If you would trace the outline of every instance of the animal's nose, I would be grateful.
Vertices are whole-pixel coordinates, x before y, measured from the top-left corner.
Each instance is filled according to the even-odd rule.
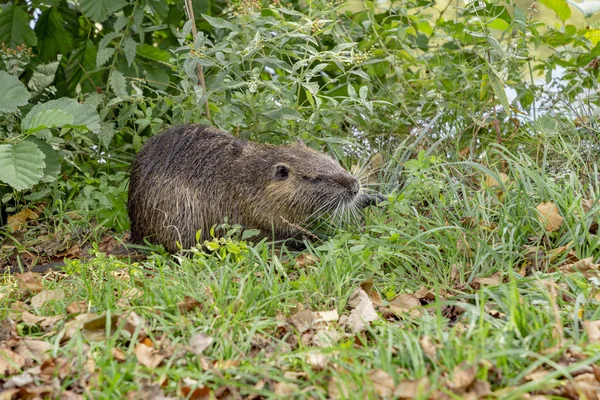
[[[350,188],[349,190],[352,196],[356,196],[359,192],[360,188],[360,186],[359,182],[355,179],[354,179],[350,186]]]

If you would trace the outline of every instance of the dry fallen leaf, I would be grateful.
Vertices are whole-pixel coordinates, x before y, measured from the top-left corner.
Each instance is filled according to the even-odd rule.
[[[75,301],[69,304],[66,308],[67,313],[70,314],[79,314],[84,313],[88,310],[88,305],[87,301],[83,300],[79,301]]]
[[[594,264],[593,257],[591,257],[584,259],[580,260],[571,264],[567,264],[559,267],[559,271],[566,273],[581,272],[579,273],[585,274],[591,271],[596,271],[600,270],[600,264]]]
[[[62,300],[65,296],[65,292],[61,289],[56,289],[52,290],[44,290],[39,293],[31,298],[31,305],[35,308],[39,308],[43,306],[47,302],[51,300]]]
[[[377,320],[379,317],[376,312],[369,296],[362,288],[358,288],[351,295],[348,302],[349,306],[353,308],[349,316],[343,316],[339,322],[341,326],[345,326],[349,328],[354,332],[360,332],[366,330],[368,324],[373,321]]]
[[[546,231],[553,232],[559,229],[564,219],[559,213],[559,209],[554,203],[550,202],[545,202],[539,204],[536,208],[538,214],[538,218],[540,222],[544,225]]]
[[[37,316],[26,311],[24,311],[21,316],[23,322],[27,324],[34,325],[38,325],[46,332],[52,329],[56,323],[64,319],[64,316],[60,315],[56,316]]]
[[[333,400],[344,399],[351,398],[351,393],[355,393],[356,389],[355,385],[351,381],[350,384],[342,379],[336,377],[332,377],[328,383],[328,390],[329,398]]]
[[[304,268],[318,264],[319,258],[312,254],[308,253],[302,253],[294,259],[297,267],[300,268]]]
[[[193,388],[189,386],[184,386],[180,388],[182,393],[185,399],[194,400],[206,400],[210,399],[210,389],[205,386],[197,387]]]
[[[24,365],[24,360],[22,356],[8,349],[0,349],[0,375],[12,375],[18,373]]]
[[[448,386],[453,389],[457,391],[464,391],[475,382],[476,374],[476,370],[475,366],[467,366],[464,362],[455,367],[452,372],[452,380],[448,382]]]
[[[138,334],[138,341],[140,341],[147,337],[147,325],[145,320],[132,310],[128,314],[120,316],[118,322],[118,326],[122,326],[125,331],[126,331],[132,336],[137,330]]]
[[[419,342],[421,347],[424,353],[434,362],[437,358],[437,347],[433,342],[430,336],[425,336],[421,338],[420,337]]]
[[[298,386],[294,383],[276,382],[274,385],[274,394],[278,396],[290,396],[298,392],[299,390]]]
[[[484,181],[485,185],[490,188],[494,187],[498,187],[500,186],[500,182],[490,175],[486,175]],[[504,173],[500,173],[499,176],[502,183],[502,184],[506,184],[507,183],[509,179],[508,175]]]
[[[584,328],[588,336],[589,343],[592,344],[596,344],[600,343],[600,320],[592,320],[594,321],[586,320],[588,321],[583,321]]]
[[[421,378],[417,380],[409,380],[401,381],[396,387],[393,394],[396,399],[403,400],[413,400],[419,398],[427,398],[423,396],[430,391],[430,386],[429,381],[425,378]]]
[[[471,285],[474,289],[478,290],[481,286],[485,285],[492,286],[498,285],[502,283],[502,279],[499,273],[497,272],[488,277],[482,277],[476,278],[472,281]]]
[[[306,309],[302,309],[289,317],[289,323],[297,329],[299,333],[303,333],[311,329],[314,319],[314,315],[312,311]]]
[[[23,229],[26,225],[28,221],[37,219],[39,214],[30,209],[26,208],[18,213],[8,217],[7,220],[7,225],[11,228],[13,232]]]
[[[15,352],[22,356],[26,363],[29,364],[35,361],[35,362],[39,363],[43,362],[47,356],[53,346],[49,343],[41,340],[33,339],[21,339],[18,345],[15,349]]]
[[[17,281],[19,288],[28,292],[33,293],[40,293],[43,289],[41,275],[35,273],[29,272],[24,273],[17,273],[14,275]]]
[[[143,343],[137,343],[135,349],[135,354],[137,359],[139,363],[151,369],[155,368],[161,364],[165,357],[156,349],[147,345]]]
[[[378,306],[377,307],[382,305],[382,300],[380,295],[378,291],[375,289],[372,278],[369,278],[361,283],[360,286],[368,295],[370,298],[374,306]]]
[[[389,304],[389,308],[394,311],[397,315],[404,313],[408,313],[412,316],[419,316],[422,314],[421,309],[421,303],[419,299],[414,295],[407,293],[401,293],[392,299]]]
[[[307,362],[314,370],[319,371],[323,370],[327,365],[328,361],[327,357],[321,353],[317,351],[310,351],[307,356],[306,359]]]
[[[323,311],[313,312],[313,318],[314,318],[313,322],[314,324],[322,322],[333,322],[338,321],[339,317],[337,310],[333,310],[329,311]]]
[[[394,380],[388,373],[381,369],[376,369],[378,370],[371,371],[368,376],[372,382],[376,392],[380,396],[384,398],[388,398],[392,396],[395,386]]]
[[[190,296],[185,296],[183,300],[177,303],[177,307],[179,311],[179,312],[183,313],[188,312],[196,308],[201,306],[201,303],[197,300],[193,298]]]
[[[126,357],[124,353],[121,349],[114,347],[111,349],[111,353],[114,359],[119,362],[123,362],[126,361]]]
[[[214,338],[201,332],[199,332],[191,336],[189,345],[192,352],[198,356],[202,354],[204,350],[210,346],[214,342]]]

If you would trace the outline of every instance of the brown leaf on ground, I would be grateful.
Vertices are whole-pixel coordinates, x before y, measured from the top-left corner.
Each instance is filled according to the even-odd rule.
[[[423,396],[430,391],[430,384],[427,378],[424,377],[417,380],[409,380],[401,381],[396,387],[393,394],[396,399],[403,400],[413,400],[419,398],[426,398]]]
[[[328,358],[324,355],[318,351],[314,350],[308,353],[306,359],[307,362],[314,370],[319,371],[323,370],[328,364]]]
[[[0,343],[4,343],[10,339],[17,337],[16,325],[15,321],[9,318],[6,318],[0,322]]]
[[[502,283],[502,279],[500,275],[501,274],[497,272],[488,277],[484,277],[476,278],[472,281],[471,286],[476,290],[478,290],[481,286],[485,285],[492,286],[498,285]]]
[[[297,385],[293,383],[280,382],[276,382],[273,386],[273,390],[275,395],[278,396],[291,396],[297,393],[298,393],[299,389]]]
[[[198,387],[182,386],[181,389],[181,393],[184,398],[191,400],[201,400],[210,399],[210,389],[205,386]]]
[[[545,230],[549,232],[553,232],[559,229],[564,219],[559,213],[559,209],[554,203],[550,202],[545,202],[539,204],[536,208],[538,215],[538,219],[544,226]]]
[[[201,303],[197,300],[193,298],[190,296],[185,296],[183,300],[177,303],[177,309],[178,309],[180,313],[184,313],[189,312],[194,309],[200,307],[201,307]]]
[[[392,299],[389,304],[389,308],[394,311],[398,315],[404,313],[408,313],[412,316],[418,316],[422,315],[421,304],[420,300],[416,296],[412,294],[406,293],[401,293]]]
[[[111,235],[105,235],[102,239],[98,246],[99,251],[106,253],[110,253],[118,244],[117,240]]]
[[[490,175],[486,175],[484,181],[484,182],[486,186],[491,188],[496,187],[500,187],[500,182]],[[506,184],[509,180],[509,179],[508,175],[504,173],[500,173],[499,176],[500,180],[502,184]]]
[[[65,295],[64,291],[61,289],[54,289],[52,290],[44,290],[32,297],[30,303],[35,308],[40,308],[47,302],[51,300],[60,300],[64,299]]]
[[[15,352],[22,356],[25,361],[25,365],[30,365],[34,363],[40,363],[44,361],[48,356],[48,354],[52,348],[52,345],[49,343],[41,340],[33,339],[21,339],[16,347]]]
[[[34,325],[38,325],[46,332],[50,331],[57,323],[66,317],[60,315],[58,316],[37,316],[26,311],[24,311],[21,316],[23,322],[27,324]]]
[[[134,351],[137,359],[139,363],[149,368],[153,369],[159,366],[165,358],[165,356],[161,354],[159,350],[149,346],[143,343],[137,343]]]
[[[80,300],[82,301],[75,301],[69,304],[66,308],[67,313],[70,314],[78,314],[85,313],[88,309],[88,302],[84,300]]]
[[[8,349],[0,349],[0,375],[12,375],[18,373],[24,365],[25,361],[22,356]]]
[[[376,289],[375,288],[373,282],[373,278],[369,278],[361,283],[360,286],[368,295],[371,300],[373,304],[373,305],[377,307],[382,305],[382,300],[380,295]]]
[[[388,373],[381,369],[376,369],[378,370],[371,371],[368,375],[373,385],[375,390],[378,395],[384,398],[390,398],[394,392],[395,386],[394,380]]]
[[[8,217],[7,220],[7,224],[13,232],[21,230],[25,228],[27,224],[27,221],[34,220],[39,217],[38,213],[30,209],[26,208],[18,213]]]
[[[588,321],[583,321],[584,328],[588,336],[589,343],[592,344],[596,344],[600,343],[600,320],[586,320]]]
[[[56,254],[55,256],[62,259],[66,258],[70,259],[81,258],[85,256],[85,255],[82,251],[82,250],[78,244],[74,244],[69,248]]]
[[[148,329],[146,321],[136,313],[132,311],[125,315],[121,315],[118,320],[118,326],[122,326],[124,330],[133,336],[135,332],[138,332],[138,341],[140,341],[147,337],[147,329]]]
[[[238,367],[240,365],[240,361],[238,360],[228,359],[230,360],[216,360],[213,365],[213,368],[218,369],[222,369],[224,370]]]
[[[306,252],[299,255],[294,259],[295,263],[298,268],[304,268],[316,265],[319,261],[319,258],[312,254]]]
[[[114,359],[119,362],[123,362],[126,361],[126,357],[124,353],[121,349],[114,347],[111,349],[111,353]]]
[[[54,377],[57,377],[62,380],[71,374],[71,368],[70,363],[66,360],[62,358],[57,357],[46,360],[41,366],[41,370],[40,374],[44,380],[49,381]]]
[[[590,257],[576,262],[571,264],[567,264],[559,267],[559,271],[565,273],[570,273],[579,272],[587,276],[588,276],[590,272],[597,272],[600,268],[600,264],[594,264],[593,257]]]
[[[19,273],[14,274],[18,285],[20,289],[30,293],[38,293],[43,290],[42,279],[40,274],[29,272]]]
[[[337,311],[338,310],[332,310],[330,311],[319,311],[313,312],[313,324],[326,323],[331,322],[335,322],[339,320],[339,315]]]
[[[372,302],[369,296],[362,288],[358,288],[353,292],[348,301],[348,305],[352,308],[352,310],[349,316],[342,316],[339,321],[339,324],[348,328],[355,333],[366,330],[368,324],[373,321],[379,319]]]
[[[189,346],[192,352],[198,356],[202,354],[204,350],[210,346],[214,342],[214,338],[201,332],[193,334],[190,339]]]
[[[343,380],[336,377],[332,377],[328,382],[328,390],[329,398],[333,400],[344,399],[351,398],[351,393],[356,393],[357,389],[353,381],[349,383]]]
[[[307,309],[302,309],[290,316],[288,322],[297,329],[299,333],[303,333],[307,331],[312,328],[312,325],[314,320],[314,316],[313,312]]]
[[[419,339],[419,343],[424,353],[433,361],[437,360],[437,349],[438,347],[434,343],[430,336],[425,336]]]
[[[452,372],[452,380],[447,383],[450,388],[457,391],[464,391],[474,383],[476,378],[476,370],[475,366],[470,366],[463,362],[459,365],[455,366]]]

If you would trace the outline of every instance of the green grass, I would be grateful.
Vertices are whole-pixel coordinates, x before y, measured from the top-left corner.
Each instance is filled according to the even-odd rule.
[[[475,389],[450,390],[459,373],[473,366],[477,379],[490,383],[493,398],[520,399],[527,393],[560,394],[581,368],[600,362],[600,345],[591,343],[582,323],[600,319],[597,295],[600,283],[595,273],[564,273],[556,270],[566,259],[568,250],[553,258],[551,251],[567,244],[578,259],[590,258],[600,264],[600,241],[594,228],[600,218],[598,163],[587,160],[559,138],[549,138],[536,154],[512,153],[500,147],[491,150],[485,163],[422,158],[402,170],[388,167],[383,182],[402,181],[402,190],[390,190],[390,201],[381,208],[367,210],[361,225],[343,229],[324,242],[311,244],[306,251],[319,259],[314,265],[296,265],[296,253],[283,252],[269,243],[248,244],[231,240],[223,241],[218,250],[208,254],[195,249],[174,257],[155,252],[142,262],[129,262],[97,253],[89,263],[68,262],[63,272],[44,276],[44,289],[63,289],[66,298],[48,302],[39,309],[29,308],[31,314],[66,317],[48,332],[22,321],[22,314],[14,309],[16,299],[28,303],[34,294],[20,289],[16,279],[7,275],[1,288],[0,317],[15,320],[18,333],[22,338],[39,338],[53,345],[47,357],[67,359],[72,372],[59,380],[62,389],[78,392],[89,398],[122,398],[151,384],[161,384],[165,395],[181,397],[181,387],[207,387],[219,397],[227,386],[230,392],[274,398],[283,397],[281,383],[293,384],[287,397],[325,399],[334,393],[335,382],[341,383],[338,392],[350,398],[377,398],[382,393],[373,371],[384,370],[396,384],[425,377],[430,387],[413,398],[425,399],[437,392],[458,399]],[[301,335],[289,322],[289,317],[303,308],[315,311],[337,310],[340,316],[349,314],[348,299],[366,279],[372,279],[385,307],[399,293],[414,293],[423,286],[436,296],[434,300],[421,299],[420,315],[401,314],[384,318],[384,308],[365,332],[355,334],[331,321],[327,327],[337,335],[325,348],[316,346],[325,329],[317,326]],[[86,301],[90,312],[107,317],[97,330],[106,336],[97,341],[95,329],[78,329],[65,341],[63,326],[75,317],[66,315],[71,301]],[[157,368],[143,367],[136,357],[135,348],[144,333],[166,356]],[[547,233],[534,208],[545,200],[556,204],[565,220],[559,230]],[[189,339],[200,331],[214,338],[201,357],[190,352]],[[113,315],[125,316],[132,311],[143,318],[145,326],[127,330]],[[476,285],[477,280],[499,272],[503,280],[500,285]],[[310,363],[308,358],[316,351],[328,360],[322,369]],[[178,306],[187,296],[200,302],[193,310],[181,310]],[[531,381],[527,376],[540,367],[549,373]],[[123,363],[116,360],[110,349],[118,348],[126,355]],[[592,210],[584,211],[583,200],[594,200]],[[490,185],[493,180],[500,181],[500,171],[508,176],[506,182]],[[425,340],[434,344],[435,352],[426,351]]]

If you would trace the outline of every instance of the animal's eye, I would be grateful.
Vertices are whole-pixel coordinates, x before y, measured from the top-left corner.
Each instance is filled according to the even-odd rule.
[[[280,164],[276,166],[275,171],[275,177],[280,180],[284,180],[288,178],[289,174],[289,169],[286,165],[282,164]]]

